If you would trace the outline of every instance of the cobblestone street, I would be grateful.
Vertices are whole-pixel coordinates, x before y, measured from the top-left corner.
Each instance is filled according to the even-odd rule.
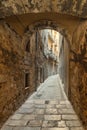
[[[27,100],[14,114],[15,115],[11,116],[2,128],[1,130],[84,130],[78,118],[73,109],[64,92],[63,89],[60,79],[58,75],[53,75],[55,76],[50,76],[45,82],[41,84],[37,91],[30,97]]]

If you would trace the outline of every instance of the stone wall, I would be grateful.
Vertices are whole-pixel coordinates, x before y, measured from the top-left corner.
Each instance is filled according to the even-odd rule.
[[[22,104],[29,94],[33,92],[35,89],[35,82],[34,77],[35,73],[34,60],[35,54],[34,56],[35,51],[33,49],[33,44],[31,44],[31,53],[29,54],[26,52],[22,45],[22,38],[20,37],[4,23],[2,24],[0,24],[0,127],[6,119]],[[29,85],[26,89],[25,84],[25,73],[26,71],[30,73],[30,80],[28,81],[32,81],[29,84]],[[32,43],[34,43],[33,40]],[[30,59],[31,56],[31,61]]]
[[[2,26],[0,23],[0,121],[4,121],[8,116],[9,115],[18,107],[23,100],[23,93],[25,93],[21,91],[23,91],[23,73],[21,65],[21,60],[23,57],[22,53],[22,49],[20,47],[21,42],[21,38],[14,33],[14,32],[10,30],[8,26],[4,24]],[[17,101],[19,102],[16,102]]]
[[[69,87],[70,85],[69,96],[71,101],[76,111],[80,118],[83,122],[84,126],[86,126],[87,128],[87,28],[86,30],[87,26],[87,22],[82,22],[78,27],[76,31],[75,31],[73,36],[73,40],[70,53],[70,83]]]
[[[59,56],[63,56],[62,58],[60,57],[60,67],[62,67],[63,74],[61,71],[61,78],[63,76],[64,81],[65,85],[65,90],[75,110],[78,115],[83,123],[84,126],[87,130],[87,22],[81,21],[78,25],[73,33],[72,38],[72,40],[70,44],[70,47],[65,45],[69,45],[68,44],[64,44],[66,43],[65,41],[62,48],[63,52],[64,53]],[[70,54],[68,51],[70,48]],[[69,64],[68,61],[68,57],[69,59]],[[68,87],[68,83],[69,81],[69,85]],[[69,75],[66,74],[70,73],[69,74]],[[70,66],[70,70],[69,68]],[[61,68],[59,69],[61,70]]]
[[[18,0],[12,1],[14,0],[4,0],[0,1],[0,7],[1,5],[0,12],[0,18],[3,17],[7,16],[16,15],[28,13],[32,13],[32,12],[36,13],[40,12],[38,13],[49,12],[53,12],[72,15],[79,16],[84,18],[87,17],[87,1],[85,0],[80,1],[82,0],[75,1],[77,0],[52,0],[45,1],[47,0],[33,0],[35,1],[31,0],[30,1],[28,0],[22,1]]]
[[[64,82],[65,86],[64,89],[68,97],[69,90],[68,92],[69,86],[69,76],[70,78],[69,71],[69,54],[70,48],[67,40],[64,38]]]

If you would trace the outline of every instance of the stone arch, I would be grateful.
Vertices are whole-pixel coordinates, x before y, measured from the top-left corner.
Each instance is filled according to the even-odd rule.
[[[45,29],[52,29],[57,31],[66,38],[67,44],[68,42],[69,50],[70,48],[70,36],[68,32],[69,31],[63,28],[59,28],[61,27],[54,21],[45,20],[41,20],[41,21],[34,22],[33,24],[29,25],[25,28],[23,39],[22,44],[23,48],[25,48],[25,44],[28,39],[32,36],[32,34],[38,30]]]
[[[50,12],[54,12],[59,13],[72,15],[77,16],[84,18],[87,18],[87,12],[86,5],[87,7],[87,2],[86,0],[80,1],[82,0],[78,1],[80,0],[77,1],[73,0],[46,0],[48,1],[44,0],[33,0],[17,1],[13,1],[7,0],[9,1],[4,0],[0,1],[0,5],[1,7],[0,12],[1,10],[0,17],[1,18],[8,16],[15,15],[30,13],[35,13]]]

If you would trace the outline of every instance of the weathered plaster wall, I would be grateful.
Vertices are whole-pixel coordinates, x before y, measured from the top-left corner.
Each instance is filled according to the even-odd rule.
[[[74,32],[72,46],[71,45],[70,60],[70,87],[69,96],[72,103],[76,111],[80,117],[83,122],[83,123],[87,128],[87,57],[86,59],[87,55],[87,22],[82,22],[78,27],[76,31]]]

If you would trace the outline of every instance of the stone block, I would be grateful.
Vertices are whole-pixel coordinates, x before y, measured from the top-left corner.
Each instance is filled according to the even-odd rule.
[[[80,121],[66,121],[66,125],[69,127],[80,127],[81,125]]]
[[[65,129],[66,125],[65,121],[59,121],[58,123],[58,127],[62,128],[63,126]]]
[[[23,108],[23,107],[19,109],[17,113],[20,114],[18,113],[25,114],[30,114],[34,112],[34,107],[33,109]]]
[[[42,127],[48,128],[49,127],[58,127],[58,121],[43,121],[43,123]]]
[[[3,130],[13,130],[13,127],[9,126],[4,126],[0,129]]]
[[[44,109],[35,109],[35,114],[42,114],[40,115],[44,114],[45,109],[44,111]]]
[[[64,109],[58,109],[58,111],[59,113],[64,115],[65,114],[73,114],[74,116],[75,113],[73,109],[66,109],[62,108]]]
[[[68,127],[62,128],[55,127],[53,128],[42,128],[42,130],[69,130],[69,128]]]
[[[29,115],[27,114],[23,116],[22,119],[25,120],[29,120],[27,121],[31,120],[34,120],[36,116],[37,115]]]
[[[56,114],[57,116],[58,112],[57,109],[51,108],[47,109],[46,110],[46,114],[50,115],[51,114],[55,115]]]
[[[10,118],[14,120],[18,120],[22,119],[23,115],[24,114],[15,114]]]
[[[33,120],[29,122],[28,126],[37,127],[42,126],[42,120]]]
[[[9,120],[6,124],[6,125],[11,126],[26,126],[28,122],[28,120]]]
[[[15,127],[11,130],[41,130],[41,128],[39,127]]]
[[[62,119],[65,120],[79,120],[77,116],[78,115],[62,115]]]
[[[84,128],[80,127],[73,127],[69,130],[84,130]]]
[[[47,120],[53,120],[51,121],[56,120],[61,120],[61,115],[44,115],[44,119]]]

